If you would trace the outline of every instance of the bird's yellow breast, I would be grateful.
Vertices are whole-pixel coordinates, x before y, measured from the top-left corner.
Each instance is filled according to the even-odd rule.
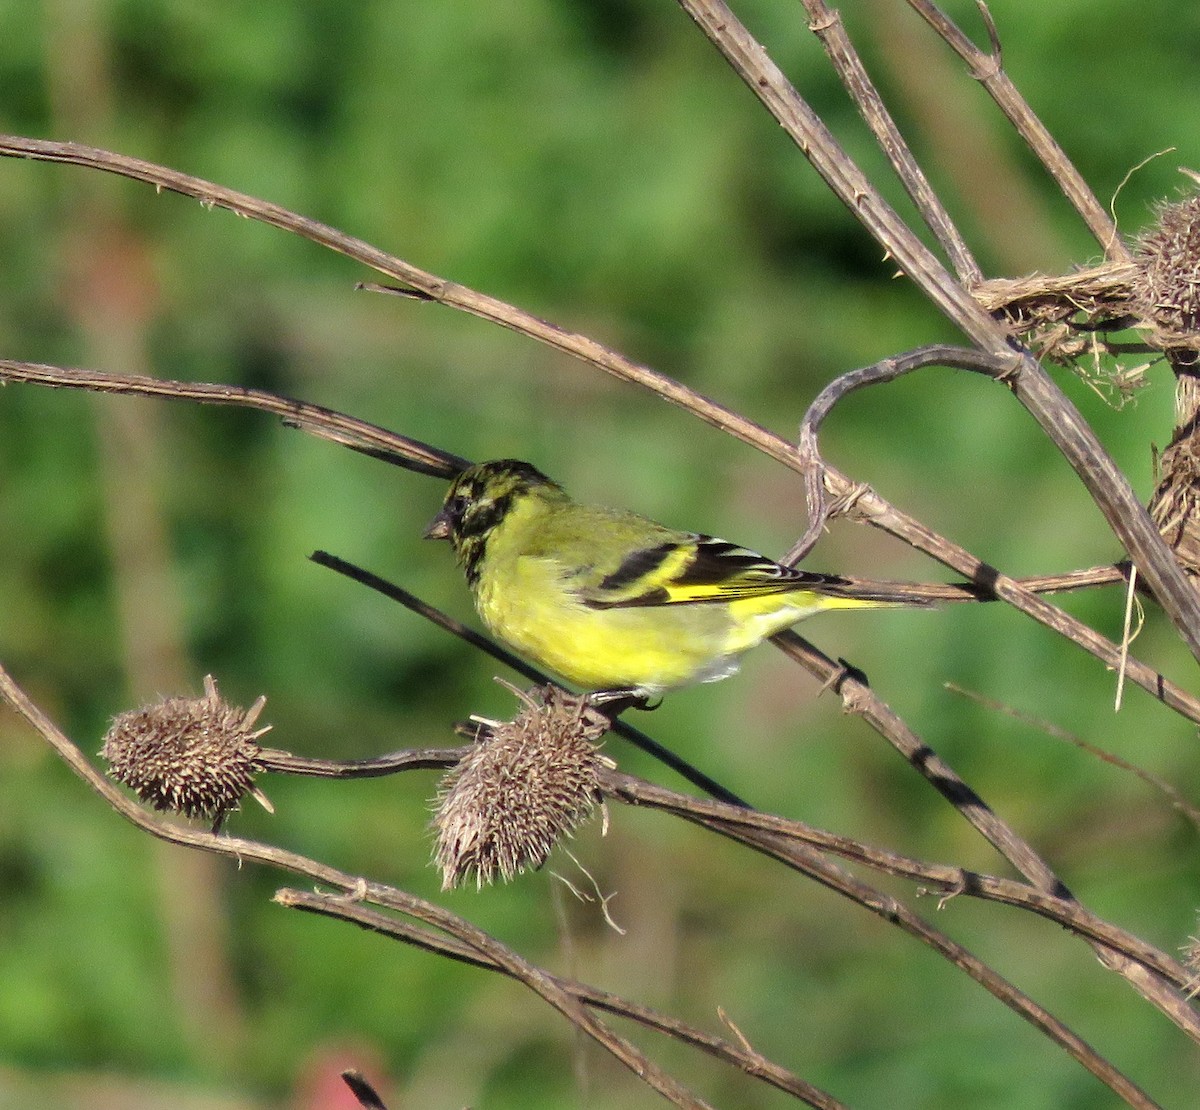
[[[726,677],[736,669],[735,657],[811,612],[814,606],[802,606],[789,594],[727,602],[619,608],[591,608],[579,600],[564,579],[562,568],[549,558],[521,555],[502,568],[488,561],[476,587],[476,606],[488,629],[519,652],[571,682],[588,689],[631,687],[658,690]]]

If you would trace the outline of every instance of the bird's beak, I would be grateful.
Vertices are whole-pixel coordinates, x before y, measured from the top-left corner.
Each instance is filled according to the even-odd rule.
[[[451,535],[451,522],[447,513],[444,509],[436,515],[423,532],[423,539],[449,539]]]

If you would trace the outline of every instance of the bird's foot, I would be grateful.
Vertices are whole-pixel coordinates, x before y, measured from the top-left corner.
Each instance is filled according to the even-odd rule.
[[[614,718],[627,709],[637,709],[650,712],[661,705],[661,699],[654,701],[652,693],[637,687],[625,687],[591,692],[586,697],[587,704],[599,710],[609,717]]]

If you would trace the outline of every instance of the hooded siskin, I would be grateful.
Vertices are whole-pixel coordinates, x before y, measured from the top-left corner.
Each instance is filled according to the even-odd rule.
[[[717,681],[736,673],[739,656],[768,637],[821,610],[907,604],[879,589],[862,590],[845,578],[791,569],[727,541],[700,534],[674,530],[633,512],[573,502],[563,488],[526,462],[500,459],[471,466],[454,480],[425,537],[449,540],[464,571],[480,617],[491,632],[521,654],[585,690],[630,690],[648,696],[691,683]]]

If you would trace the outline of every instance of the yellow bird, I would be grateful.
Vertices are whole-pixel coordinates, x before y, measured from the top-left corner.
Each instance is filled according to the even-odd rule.
[[[508,459],[481,463],[465,470],[451,484],[441,509],[424,533],[427,538],[449,539],[463,569],[479,615],[492,633],[529,659],[584,689],[647,698],[686,684],[719,681],[737,672],[739,656],[766,638],[821,610],[919,604],[881,586],[864,589],[845,578],[793,569],[719,538],[669,528],[634,512],[575,503],[563,488],[526,462]]]

